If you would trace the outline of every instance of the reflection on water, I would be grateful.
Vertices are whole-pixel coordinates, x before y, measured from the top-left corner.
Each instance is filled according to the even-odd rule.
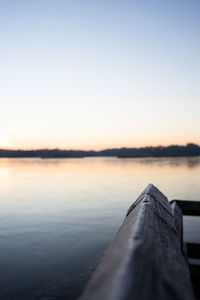
[[[154,184],[171,199],[175,198],[191,200],[200,200],[200,157],[195,158],[147,158],[127,159],[105,158],[67,159],[0,159],[0,259],[1,263],[0,278],[0,299],[19,300],[53,299],[57,300],[68,299],[75,299],[78,295],[122,221],[128,208],[150,181]]]

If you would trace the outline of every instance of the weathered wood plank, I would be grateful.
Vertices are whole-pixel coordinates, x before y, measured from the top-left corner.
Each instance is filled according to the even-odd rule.
[[[178,201],[172,201],[170,204],[174,217],[175,224],[179,240],[180,240],[180,244],[182,249],[184,248],[183,239],[183,218],[182,211],[180,207],[177,202]],[[185,253],[184,253],[185,255],[187,254]]]
[[[189,274],[188,265],[183,255],[180,240],[181,232],[173,211],[168,202],[167,198],[156,188],[150,184],[129,209],[125,220],[104,256],[97,269],[93,275],[80,299],[83,300],[123,300],[136,299],[140,300],[147,299],[163,299],[176,299],[187,300],[194,299]]]
[[[185,256],[189,264],[190,276],[196,299],[200,299],[200,245],[196,240],[200,241],[199,229],[196,225],[197,218],[196,217],[200,215],[200,201],[172,200],[171,202],[171,206],[174,211],[175,220],[177,227],[183,230],[180,231],[182,238],[182,248]],[[192,222],[188,222],[188,218],[183,220],[183,215],[190,217],[191,221]],[[199,236],[199,239],[196,239],[196,236]]]
[[[199,216],[200,216],[200,203],[199,201],[195,201],[179,200],[174,200],[170,201],[171,205],[173,202],[177,202],[180,207],[182,211],[183,216],[184,215]]]

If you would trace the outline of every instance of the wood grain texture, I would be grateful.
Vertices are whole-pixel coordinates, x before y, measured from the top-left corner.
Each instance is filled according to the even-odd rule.
[[[85,289],[80,299],[83,300],[123,300],[136,299],[140,300],[145,299],[157,299],[161,300],[174,299],[186,300],[194,299],[189,274],[188,266],[182,252],[180,237],[180,228],[177,228],[177,222],[174,216],[174,210],[171,208],[167,199],[155,186],[149,185],[130,208],[124,221],[116,236],[109,247],[98,267]]]

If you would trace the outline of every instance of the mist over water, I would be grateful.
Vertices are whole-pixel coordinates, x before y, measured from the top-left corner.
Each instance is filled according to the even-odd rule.
[[[105,158],[65,159],[0,159],[0,262],[1,266],[0,275],[0,299],[8,300],[27,300],[50,299],[54,300],[71,299],[76,299],[100,259],[106,248],[121,224],[129,207],[150,182],[155,185],[170,199],[200,200],[200,157],[190,157],[188,158],[143,158],[127,159]]]

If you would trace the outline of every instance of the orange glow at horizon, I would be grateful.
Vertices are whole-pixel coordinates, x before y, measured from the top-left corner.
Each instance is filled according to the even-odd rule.
[[[171,139],[167,140],[160,140],[159,142],[155,140],[150,141],[150,140],[146,141],[134,142],[130,142],[126,141],[122,142],[111,142],[105,141],[93,143],[89,142],[88,143],[84,142],[76,143],[50,143],[52,142],[46,143],[40,143],[38,142],[33,145],[34,144],[29,144],[23,143],[15,145],[15,144],[1,142],[1,139],[0,142],[0,149],[23,150],[49,149],[74,150],[83,150],[87,151],[91,150],[98,151],[106,149],[117,148],[132,148],[151,147],[164,146],[164,147],[172,145],[186,145],[189,143],[200,145],[200,139],[180,139],[182,140],[176,139]]]
[[[3,1],[0,13],[3,32],[0,51],[2,59],[0,73],[1,82],[0,97],[1,101],[0,118],[0,148],[13,149],[50,149],[99,150],[111,148],[180,145],[191,143],[200,144],[200,120],[199,50],[200,44],[199,25],[199,1],[180,1],[175,5],[170,1],[160,1],[161,4],[147,2],[145,7],[141,1],[128,1],[125,6],[122,1],[116,1],[114,11],[112,1],[50,1],[23,1],[21,6],[15,0],[11,6],[8,1]]]

